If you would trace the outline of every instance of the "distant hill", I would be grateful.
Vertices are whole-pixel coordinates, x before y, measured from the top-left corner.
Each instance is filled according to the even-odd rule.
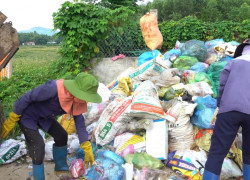
[[[44,34],[50,36],[54,35],[56,32],[55,33],[52,29],[41,27],[33,27],[33,28],[26,30],[18,31],[18,33],[28,33],[36,31],[38,34]]]

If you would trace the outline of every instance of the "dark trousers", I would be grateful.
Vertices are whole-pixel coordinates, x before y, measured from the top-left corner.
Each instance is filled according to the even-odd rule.
[[[209,151],[209,155],[205,166],[205,170],[207,170],[217,175],[220,175],[222,165],[223,161],[230,149],[232,144],[235,139],[237,133],[240,126],[242,127],[242,132],[243,142],[242,146],[243,158],[243,163],[249,165],[250,165],[250,116],[249,114],[245,114],[237,111],[229,111],[231,112],[222,113],[217,115],[217,118],[214,130],[211,141],[211,146]]]
[[[43,163],[44,158],[45,154],[45,144],[43,139],[38,130],[34,130],[24,127],[20,122],[19,124],[21,129],[25,137],[28,149],[29,155],[32,159],[33,164],[39,165]],[[55,120],[53,120],[52,124],[48,132],[54,139],[55,143],[55,146],[61,147],[67,145],[68,135],[67,133],[59,123]]]

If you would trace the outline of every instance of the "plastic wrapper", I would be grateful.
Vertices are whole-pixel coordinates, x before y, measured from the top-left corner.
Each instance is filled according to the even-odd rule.
[[[144,138],[138,135],[136,135],[132,133],[127,132],[117,136],[116,137],[114,141],[114,145],[112,145],[116,148],[116,152],[117,154],[122,156],[123,158],[125,152],[124,151],[125,149],[129,147],[130,148],[126,150],[129,152],[145,152],[146,145],[145,140]]]
[[[213,133],[213,129],[199,129],[196,125],[195,127],[195,134],[194,138],[197,145],[198,146],[207,152],[209,152],[209,151],[211,144],[211,138]]]
[[[131,67],[127,69],[120,74],[119,75],[119,76],[110,83],[107,85],[107,88],[113,93],[117,90],[119,82],[119,80],[125,77],[129,77],[129,74],[133,72],[135,69],[134,67]]]
[[[84,169],[83,160],[81,159],[75,159],[71,164],[69,169],[70,169],[72,176],[75,178],[81,177],[84,173]]]
[[[0,165],[2,164],[6,164],[10,163],[14,161],[22,156],[27,154],[26,146],[24,141],[16,140],[12,139],[8,139],[8,140],[2,142],[2,144],[0,146]]]
[[[68,114],[63,114],[65,115],[60,116],[57,120],[69,135],[71,135],[71,134],[76,132],[74,119],[73,116],[72,116]]]
[[[198,82],[191,84],[187,84],[185,85],[185,89],[190,95],[195,96],[201,96],[203,97],[209,95],[213,95],[213,92],[211,88],[207,82],[201,81],[202,82]]]
[[[163,43],[163,37],[158,27],[158,24],[156,15],[153,13],[147,13],[147,14],[140,18],[140,26],[144,40],[149,49],[153,50],[156,49],[161,49],[161,47]]]
[[[225,179],[229,179],[233,177],[241,177],[243,175],[242,172],[238,166],[235,162],[228,158],[225,158],[222,165],[221,176],[220,174],[221,178]]]
[[[194,71],[196,73],[204,72],[205,73],[208,67],[208,65],[206,63],[198,62],[196,63],[192,66],[191,65],[190,70]]]
[[[194,114],[191,118],[191,123],[203,129],[211,129],[215,126],[212,125],[212,118],[217,107],[217,103],[216,99],[215,99],[210,96],[205,96],[207,97],[198,97],[195,101],[196,104],[197,102],[197,106],[195,110]]]
[[[176,72],[178,72],[178,69],[170,68],[172,69],[165,70],[162,74],[158,76],[154,76],[149,79],[151,81],[158,87],[160,88],[161,87],[168,87],[172,85],[174,85],[180,83],[180,77],[176,75]]]
[[[198,59],[196,57],[186,56],[183,55],[179,57],[174,61],[173,66],[174,68],[178,68],[180,70],[187,70],[191,68],[192,66],[198,62]]]
[[[129,154],[124,157],[125,161],[128,163],[132,163],[136,168],[141,169],[144,167],[146,167],[150,169],[160,169],[164,166],[160,160],[151,156],[146,153],[137,153],[133,154]]]
[[[89,103],[87,104],[88,108],[88,112],[84,113],[83,112],[83,116],[85,117],[85,125],[87,126],[97,121],[98,121],[99,118],[104,109],[108,106],[109,102],[107,101],[108,102],[96,103]]]
[[[154,51],[145,52],[141,54],[138,58],[138,66],[139,66],[146,62],[155,58],[159,55],[162,54],[157,50],[152,50]]]
[[[181,50],[182,56],[187,56],[196,57],[200,62],[204,62],[206,60],[207,50],[207,49],[203,41],[195,40],[190,40],[186,42],[185,42],[183,46],[182,45]]]
[[[168,158],[168,159],[164,161],[164,164],[170,167],[175,172],[178,174],[183,175],[181,176],[186,177],[191,180],[202,180],[202,178],[204,171],[205,163],[207,159],[206,152],[200,149],[200,151],[199,152],[192,150],[180,150],[169,153]]]
[[[134,168],[133,179],[134,180],[147,180],[152,179],[163,180],[167,180],[169,178],[169,174],[165,171],[164,170],[152,169],[144,168],[140,170],[136,168]]]
[[[141,119],[139,120],[133,120],[130,122],[129,123],[127,127],[128,127],[128,131],[136,132],[137,131],[146,130],[151,127],[153,122],[152,119]]]
[[[147,119],[151,118],[154,119],[152,120],[165,118],[165,113],[162,108],[160,102],[157,91],[156,86],[150,81],[149,80],[142,82],[140,85],[135,91],[132,98],[132,103],[130,111],[130,116],[137,117],[145,118]]]
[[[52,141],[49,141],[45,142],[45,155],[44,160],[47,161],[52,161],[53,159],[53,152],[52,154],[53,145],[55,142],[51,140]]]
[[[102,180],[106,179],[119,180],[123,179],[125,175],[125,171],[123,167],[112,160],[108,158],[97,158],[95,161],[95,163],[88,172],[86,176],[88,180]]]
[[[109,104],[102,113],[98,122],[97,128],[95,132],[96,143],[102,145],[102,146],[107,144],[111,142],[117,134],[120,134],[126,131],[128,122],[130,122],[132,118],[129,116],[131,103],[132,101],[131,97],[126,97],[128,98],[120,99],[116,99]]]
[[[209,66],[207,70],[207,75],[208,73],[209,77],[211,77],[213,81],[215,89],[217,92],[218,95],[218,91],[220,83],[220,74],[222,70],[223,70],[225,66],[228,62],[229,61],[219,61],[214,63],[213,63]]]
[[[164,60],[168,60],[172,62],[180,56],[181,56],[181,51],[178,49],[172,49],[168,51],[164,54]]]

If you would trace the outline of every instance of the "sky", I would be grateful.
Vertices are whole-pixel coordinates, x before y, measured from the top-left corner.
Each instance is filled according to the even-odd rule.
[[[66,0],[0,0],[0,11],[8,17],[6,21],[4,22],[8,22],[10,21],[12,22],[12,26],[18,31],[25,30],[27,30],[33,27],[40,27],[49,28],[53,29],[53,18],[52,16],[53,12],[57,12],[58,10],[61,6]],[[145,3],[153,0],[144,0],[144,4]]]

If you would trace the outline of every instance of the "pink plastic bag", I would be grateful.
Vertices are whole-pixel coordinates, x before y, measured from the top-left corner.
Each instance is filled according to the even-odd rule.
[[[71,163],[70,168],[70,170],[72,174],[73,177],[76,178],[77,178],[83,175],[84,173],[84,169],[83,160],[81,159],[76,159]]]

